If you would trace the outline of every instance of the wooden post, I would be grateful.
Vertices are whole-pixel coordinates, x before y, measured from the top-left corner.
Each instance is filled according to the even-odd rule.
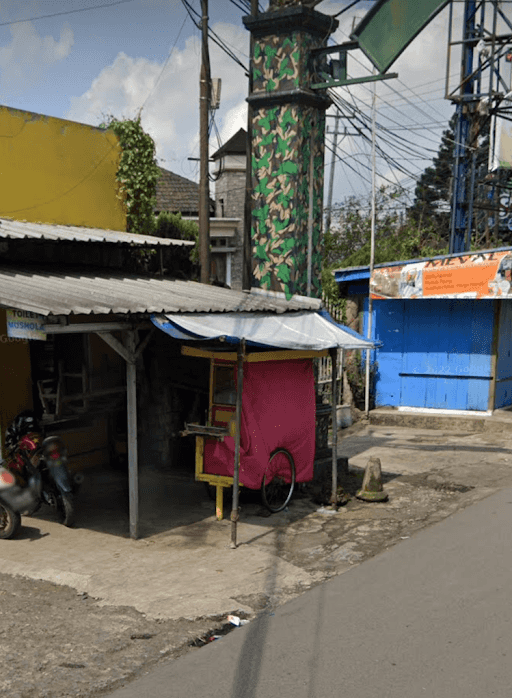
[[[243,384],[243,364],[245,356],[245,339],[241,339],[237,352],[237,386],[236,409],[236,421],[235,444],[234,463],[233,492],[231,518],[231,548],[237,548],[237,524],[239,516],[239,475],[240,453],[241,420],[242,408]]]
[[[335,347],[330,349],[332,365],[331,387],[332,399],[332,483],[331,502],[333,509],[337,509],[337,402],[336,398],[337,376],[337,348]]]
[[[129,510],[130,536],[133,540],[138,538],[139,515],[138,482],[138,464],[137,415],[136,378],[135,339],[134,332],[130,330],[127,334],[126,344],[131,359],[127,361],[127,421],[128,443],[128,473],[129,495]]]
[[[206,284],[210,284],[210,244],[209,201],[209,162],[208,129],[211,87],[209,54],[208,49],[208,0],[201,0],[202,16],[201,28],[202,34],[202,41],[200,81],[200,176],[199,199],[199,241],[200,263],[200,282]]]
[[[216,519],[220,522],[223,518],[223,497],[224,499],[223,491],[224,489],[222,485],[216,485]]]
[[[96,330],[98,335],[126,361],[127,401],[128,463],[129,507],[130,537],[134,539],[138,539],[139,512],[138,487],[138,450],[137,425],[136,363],[149,341],[155,328],[153,328],[137,348],[137,338],[138,334],[136,330],[127,331],[124,345],[109,332]]]

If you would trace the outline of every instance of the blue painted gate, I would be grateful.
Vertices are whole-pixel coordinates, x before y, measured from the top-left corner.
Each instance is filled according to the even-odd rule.
[[[498,352],[496,366],[496,380],[495,403],[495,408],[501,408],[512,404],[512,304],[512,300],[506,299],[501,302],[499,322],[498,347]]]
[[[492,347],[495,300],[429,299],[410,300],[376,300],[373,304],[373,337],[382,343],[382,347],[373,352],[373,359],[376,363],[376,406],[403,406],[486,411],[489,407],[489,399],[492,376]],[[512,372],[508,388],[512,390]],[[512,327],[512,311],[509,320]]]

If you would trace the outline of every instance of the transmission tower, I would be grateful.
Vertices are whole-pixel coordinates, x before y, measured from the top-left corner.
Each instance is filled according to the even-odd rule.
[[[445,96],[456,105],[456,118],[450,235],[450,253],[464,252],[470,249],[472,233],[484,233],[483,238],[490,240],[490,231],[498,232],[500,189],[508,175],[491,175],[482,154],[487,151],[488,142],[497,123],[496,117],[512,120],[512,107],[510,81],[506,82],[503,76],[507,59],[512,50],[512,23],[509,17],[511,6],[499,0],[464,0],[462,22],[462,40],[453,40],[454,25],[457,20],[451,0],[449,13],[448,53]],[[450,84],[450,72],[453,53],[458,50],[461,54],[461,66],[460,79],[453,89]]]

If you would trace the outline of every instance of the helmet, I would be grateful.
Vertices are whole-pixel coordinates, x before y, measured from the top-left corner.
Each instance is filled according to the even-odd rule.
[[[7,428],[5,438],[5,447],[10,452],[14,451],[21,438],[26,435],[35,432],[39,432],[40,428],[37,420],[33,412],[29,410],[24,410],[16,416],[10,426]]]

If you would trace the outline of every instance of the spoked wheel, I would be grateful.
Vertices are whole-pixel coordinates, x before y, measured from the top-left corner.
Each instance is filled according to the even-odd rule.
[[[8,539],[15,535],[20,527],[21,523],[21,517],[19,513],[14,511],[9,507],[0,503],[0,539]]]
[[[292,456],[285,448],[278,448],[270,454],[269,461],[263,477],[261,488],[261,494],[263,503],[271,512],[275,513],[284,509],[288,504],[292,496],[294,488],[296,475],[294,461]]]

